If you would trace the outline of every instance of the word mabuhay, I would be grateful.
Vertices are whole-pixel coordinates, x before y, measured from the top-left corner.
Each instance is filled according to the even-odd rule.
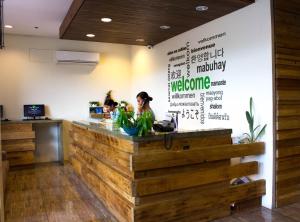
[[[213,63],[207,63],[207,62],[203,65],[201,65],[197,66],[197,73],[212,71],[217,70],[222,70],[222,72],[224,72],[226,67],[226,60],[224,61],[216,62],[215,59]]]

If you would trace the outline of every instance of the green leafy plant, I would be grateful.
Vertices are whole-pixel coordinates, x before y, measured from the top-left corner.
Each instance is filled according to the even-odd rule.
[[[245,133],[244,135],[246,135],[246,141],[250,143],[256,142],[265,132],[265,131],[267,124],[265,124],[260,130],[260,125],[254,127],[254,122],[253,105],[253,100],[251,96],[250,101],[250,110],[248,111],[246,111],[246,117],[249,127],[249,133]],[[255,132],[258,131],[258,133]]]
[[[145,135],[151,130],[152,126],[152,116],[151,112],[144,112],[143,114],[136,118],[134,118],[134,112],[127,112],[123,109],[122,108],[118,108],[118,110],[119,114],[116,122],[118,126],[124,129],[125,128],[138,128],[138,136],[143,136]]]
[[[139,129],[139,131],[138,136],[142,136],[148,134],[149,131],[151,131],[153,120],[153,118],[151,112],[143,112],[142,115],[137,118],[137,126]]]

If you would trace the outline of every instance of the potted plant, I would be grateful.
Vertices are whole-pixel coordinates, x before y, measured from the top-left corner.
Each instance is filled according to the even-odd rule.
[[[125,131],[128,135],[133,136],[143,136],[147,134],[151,131],[152,125],[152,114],[149,112],[145,112],[141,115],[136,118],[134,116],[134,112],[130,111],[131,112],[127,112],[123,109],[119,107],[118,112],[119,112],[117,120],[117,125]]]
[[[249,133],[245,133],[244,135],[247,136],[240,142],[249,143],[253,143],[257,141],[265,132],[265,131],[267,124],[265,124],[260,130],[260,125],[254,127],[254,122],[253,105],[253,100],[251,96],[250,101],[250,110],[248,111],[246,111],[246,117],[249,127]]]

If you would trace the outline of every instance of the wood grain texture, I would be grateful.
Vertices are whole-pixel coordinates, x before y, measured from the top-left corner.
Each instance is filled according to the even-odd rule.
[[[176,151],[192,150],[204,148],[210,146],[224,144],[230,144],[232,143],[231,134],[230,133],[223,135],[202,136],[187,138],[189,139],[183,138],[178,138],[172,139],[172,146],[168,149],[166,149],[166,147],[164,139],[156,141],[146,142],[140,142],[136,145],[137,151],[136,149],[135,154],[149,154],[159,152],[164,153],[168,153],[171,151]]]
[[[63,166],[55,164],[48,164],[20,170],[10,170],[8,177],[9,181],[5,204],[6,222],[30,221],[34,222],[118,222],[107,210],[103,205],[79,179],[74,173],[69,164]]]
[[[196,138],[174,138],[172,149],[167,151],[164,147],[164,141],[156,140],[146,142],[142,141],[132,144],[132,152],[126,152],[131,149],[120,149],[113,143],[107,141],[113,135],[105,135],[101,132],[95,132],[83,127],[77,127],[74,123],[70,133],[72,140],[70,156],[72,166],[79,176],[118,220],[123,222],[150,221],[206,221],[230,215],[230,203],[237,201],[249,203],[260,198],[265,192],[265,181],[255,181],[243,186],[230,187],[231,179],[258,173],[258,162],[249,162],[230,166],[231,158],[252,155],[259,155],[264,153],[264,143],[259,143],[240,145],[232,145],[230,135],[219,135]],[[182,147],[189,147],[185,151]]]
[[[35,132],[31,131],[33,132],[5,132],[5,130],[2,134],[2,140],[11,140],[28,139],[34,139],[35,137]]]
[[[243,202],[247,200],[250,200],[260,197],[266,193],[266,187],[265,180],[258,180],[256,181],[250,182],[246,184],[231,186],[229,188],[229,193],[228,197],[229,197],[231,203],[234,203]]]
[[[276,137],[277,142],[276,159],[276,205],[277,207],[292,203],[298,200],[300,195],[299,191],[300,181],[299,177],[300,173],[299,157],[300,153],[300,77],[300,16],[299,12],[300,6],[300,2],[296,0],[292,0],[288,2],[283,0],[274,0],[274,22],[275,60],[276,82],[276,96],[277,104]]]
[[[5,205],[6,222],[30,221],[41,222],[117,222],[116,218],[111,215],[105,207],[85,185],[82,180],[75,175],[69,164],[63,166],[51,165],[27,169],[10,171],[8,177],[9,185]],[[201,213],[197,214],[198,211],[192,212],[184,219],[181,212],[186,210],[184,203],[178,206],[174,206],[179,211],[173,212],[172,221],[183,221],[187,222],[210,221],[215,218],[228,217],[212,221],[215,222],[264,222],[268,221],[277,222],[292,222],[299,221],[300,215],[300,202],[281,208],[270,210],[263,207],[259,207],[236,212],[228,216],[228,212],[229,208],[216,204],[214,207],[201,210]],[[196,192],[204,196],[206,191],[212,193],[213,189],[217,190],[221,186],[211,185],[211,189],[203,187]],[[163,219],[154,221],[165,221],[166,216],[162,214]],[[143,219],[141,215],[141,219],[150,220],[148,216]],[[200,203],[205,198],[198,198]],[[173,199],[178,197],[173,194]],[[45,180],[47,183],[40,183]],[[251,203],[248,199],[247,203]],[[195,193],[195,196],[199,195]],[[172,209],[170,205],[169,209]]]
[[[121,222],[133,221],[133,214],[132,216],[133,205],[129,202],[116,193],[105,183],[82,163],[82,162],[77,160],[76,158],[72,157],[71,159],[71,163],[74,167],[75,170],[81,178],[85,183],[93,192],[104,204],[115,217]]]
[[[199,1],[193,0],[179,1],[181,0],[172,0],[164,1],[154,0],[150,1],[144,0],[137,1],[127,0],[116,0],[112,1],[106,0],[74,0],[72,5],[60,28],[60,38],[67,39],[91,41],[118,43],[133,45],[155,45],[163,41],[189,30],[244,7],[252,4],[255,0],[231,0],[215,1],[205,0],[201,1],[201,5],[209,6],[209,10],[201,13],[194,10],[199,5]],[[108,17],[112,18],[112,23],[103,23],[99,20],[103,17]],[[92,39],[88,39],[85,35],[92,32],[97,36]],[[168,30],[159,29],[164,24],[172,27]],[[145,42],[136,42],[137,38],[143,38]]]
[[[94,144],[95,144],[99,141],[101,141],[101,144],[111,148],[117,149],[123,152],[132,153],[134,152],[134,143],[131,141],[123,139],[120,138],[112,135],[108,135],[107,133],[99,133],[95,131],[89,130],[87,130],[87,128],[76,125],[73,125],[72,132],[72,139],[76,142],[81,143],[85,146],[89,148],[92,148]]]
[[[2,142],[2,149],[6,151],[10,166],[16,166],[32,164],[34,163],[35,137],[35,131],[33,131],[31,123],[24,123],[20,124],[16,123],[7,123],[1,125],[2,134],[1,138]]]
[[[34,162],[34,152],[32,151],[25,151],[21,152],[13,152],[7,153],[7,155],[9,162],[10,166],[15,166],[24,165],[33,164]]]
[[[32,131],[32,124],[18,124],[12,123],[14,124],[2,124],[1,127],[2,131],[5,132],[28,132]]]
[[[128,200],[129,201],[134,203],[133,193],[132,180],[125,175],[115,170],[108,165],[100,161],[93,156],[77,147],[73,147],[74,150],[75,148],[75,152],[72,156],[81,162],[86,165],[86,167],[103,181],[109,185],[114,192],[116,192],[124,198]]]
[[[7,152],[14,152],[27,151],[31,151],[35,150],[35,143],[33,142],[28,142],[24,143],[21,143],[5,145],[2,146],[2,149]]]
[[[278,113],[278,117],[289,117],[300,116],[300,105],[279,105],[277,108]]]
[[[160,152],[145,154],[138,154],[132,156],[132,169],[135,171],[139,171],[148,169],[152,169],[170,167],[192,164],[211,161],[228,159],[236,157],[255,155],[260,155],[264,153],[264,143],[254,143],[252,144],[226,145],[212,146],[202,147],[198,149],[175,151],[164,152]]]
[[[168,175],[164,175],[159,177],[147,178],[140,179],[136,180],[134,185],[136,192],[135,196],[140,196],[172,191],[207,184],[224,181],[243,176],[253,175],[258,173],[258,162],[250,162],[232,166],[225,166],[213,169],[201,170],[193,172],[194,171]]]

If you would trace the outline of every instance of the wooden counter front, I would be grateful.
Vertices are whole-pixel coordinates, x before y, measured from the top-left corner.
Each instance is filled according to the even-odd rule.
[[[231,203],[260,198],[265,192],[265,181],[261,180],[252,182],[248,184],[231,187],[230,180],[242,176],[257,174],[258,170],[258,162],[242,163],[232,167],[230,163],[231,158],[252,155],[258,155],[264,153],[264,143],[237,145],[231,145],[231,130],[226,129],[209,130],[166,134],[162,135],[152,135],[144,137],[131,137],[123,135],[119,132],[107,130],[97,126],[80,122],[74,122],[70,133],[72,140],[70,160],[75,171],[86,184],[120,222],[155,221],[207,221],[229,215]]]

